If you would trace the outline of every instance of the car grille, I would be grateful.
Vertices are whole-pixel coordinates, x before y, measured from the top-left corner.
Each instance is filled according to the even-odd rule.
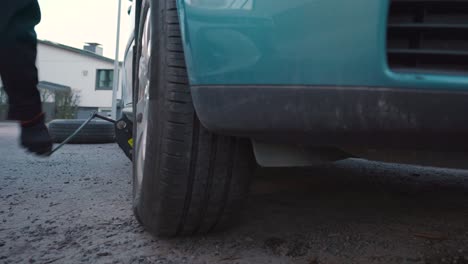
[[[391,0],[388,24],[387,47],[388,60],[390,68],[396,71],[427,72],[439,74],[468,74],[468,0]]]

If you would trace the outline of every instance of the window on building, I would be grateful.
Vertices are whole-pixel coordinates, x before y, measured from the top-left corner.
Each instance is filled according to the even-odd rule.
[[[112,90],[113,82],[113,70],[105,69],[99,69],[98,71],[97,69],[96,86],[96,90]]]

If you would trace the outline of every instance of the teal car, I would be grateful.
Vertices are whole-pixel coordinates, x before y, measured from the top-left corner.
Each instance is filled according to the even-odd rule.
[[[124,100],[127,107],[124,112],[133,123],[134,212],[139,221],[156,235],[171,236],[199,234],[225,228],[235,222],[249,187],[252,172],[257,163],[266,167],[287,167],[308,166],[355,157],[395,162],[449,167],[443,161],[464,158],[468,149],[468,1],[454,0],[157,0],[134,0],[132,12],[136,26],[128,44],[125,68]]]

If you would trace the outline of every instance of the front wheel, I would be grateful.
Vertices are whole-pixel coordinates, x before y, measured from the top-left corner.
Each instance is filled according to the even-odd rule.
[[[249,140],[232,137],[216,135],[208,131],[200,124],[192,103],[182,46],[175,0],[147,0],[143,2],[138,45],[137,82],[134,98],[136,123],[135,128],[134,165],[134,208],[136,216],[143,225],[157,235],[168,236],[199,234],[225,228],[236,219],[247,192],[253,168],[253,155]]]

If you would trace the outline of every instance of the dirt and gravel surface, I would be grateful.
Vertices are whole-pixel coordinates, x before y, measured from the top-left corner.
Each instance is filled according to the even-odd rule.
[[[95,145],[70,145],[48,160],[24,154],[17,146],[17,126],[0,122],[0,263],[308,263],[468,263],[468,171],[427,168],[387,164],[360,160],[347,160],[325,167],[310,169],[257,170],[252,189],[240,225],[228,231],[207,236],[177,239],[160,239],[150,236],[134,219],[131,212],[131,165],[115,144]]]

